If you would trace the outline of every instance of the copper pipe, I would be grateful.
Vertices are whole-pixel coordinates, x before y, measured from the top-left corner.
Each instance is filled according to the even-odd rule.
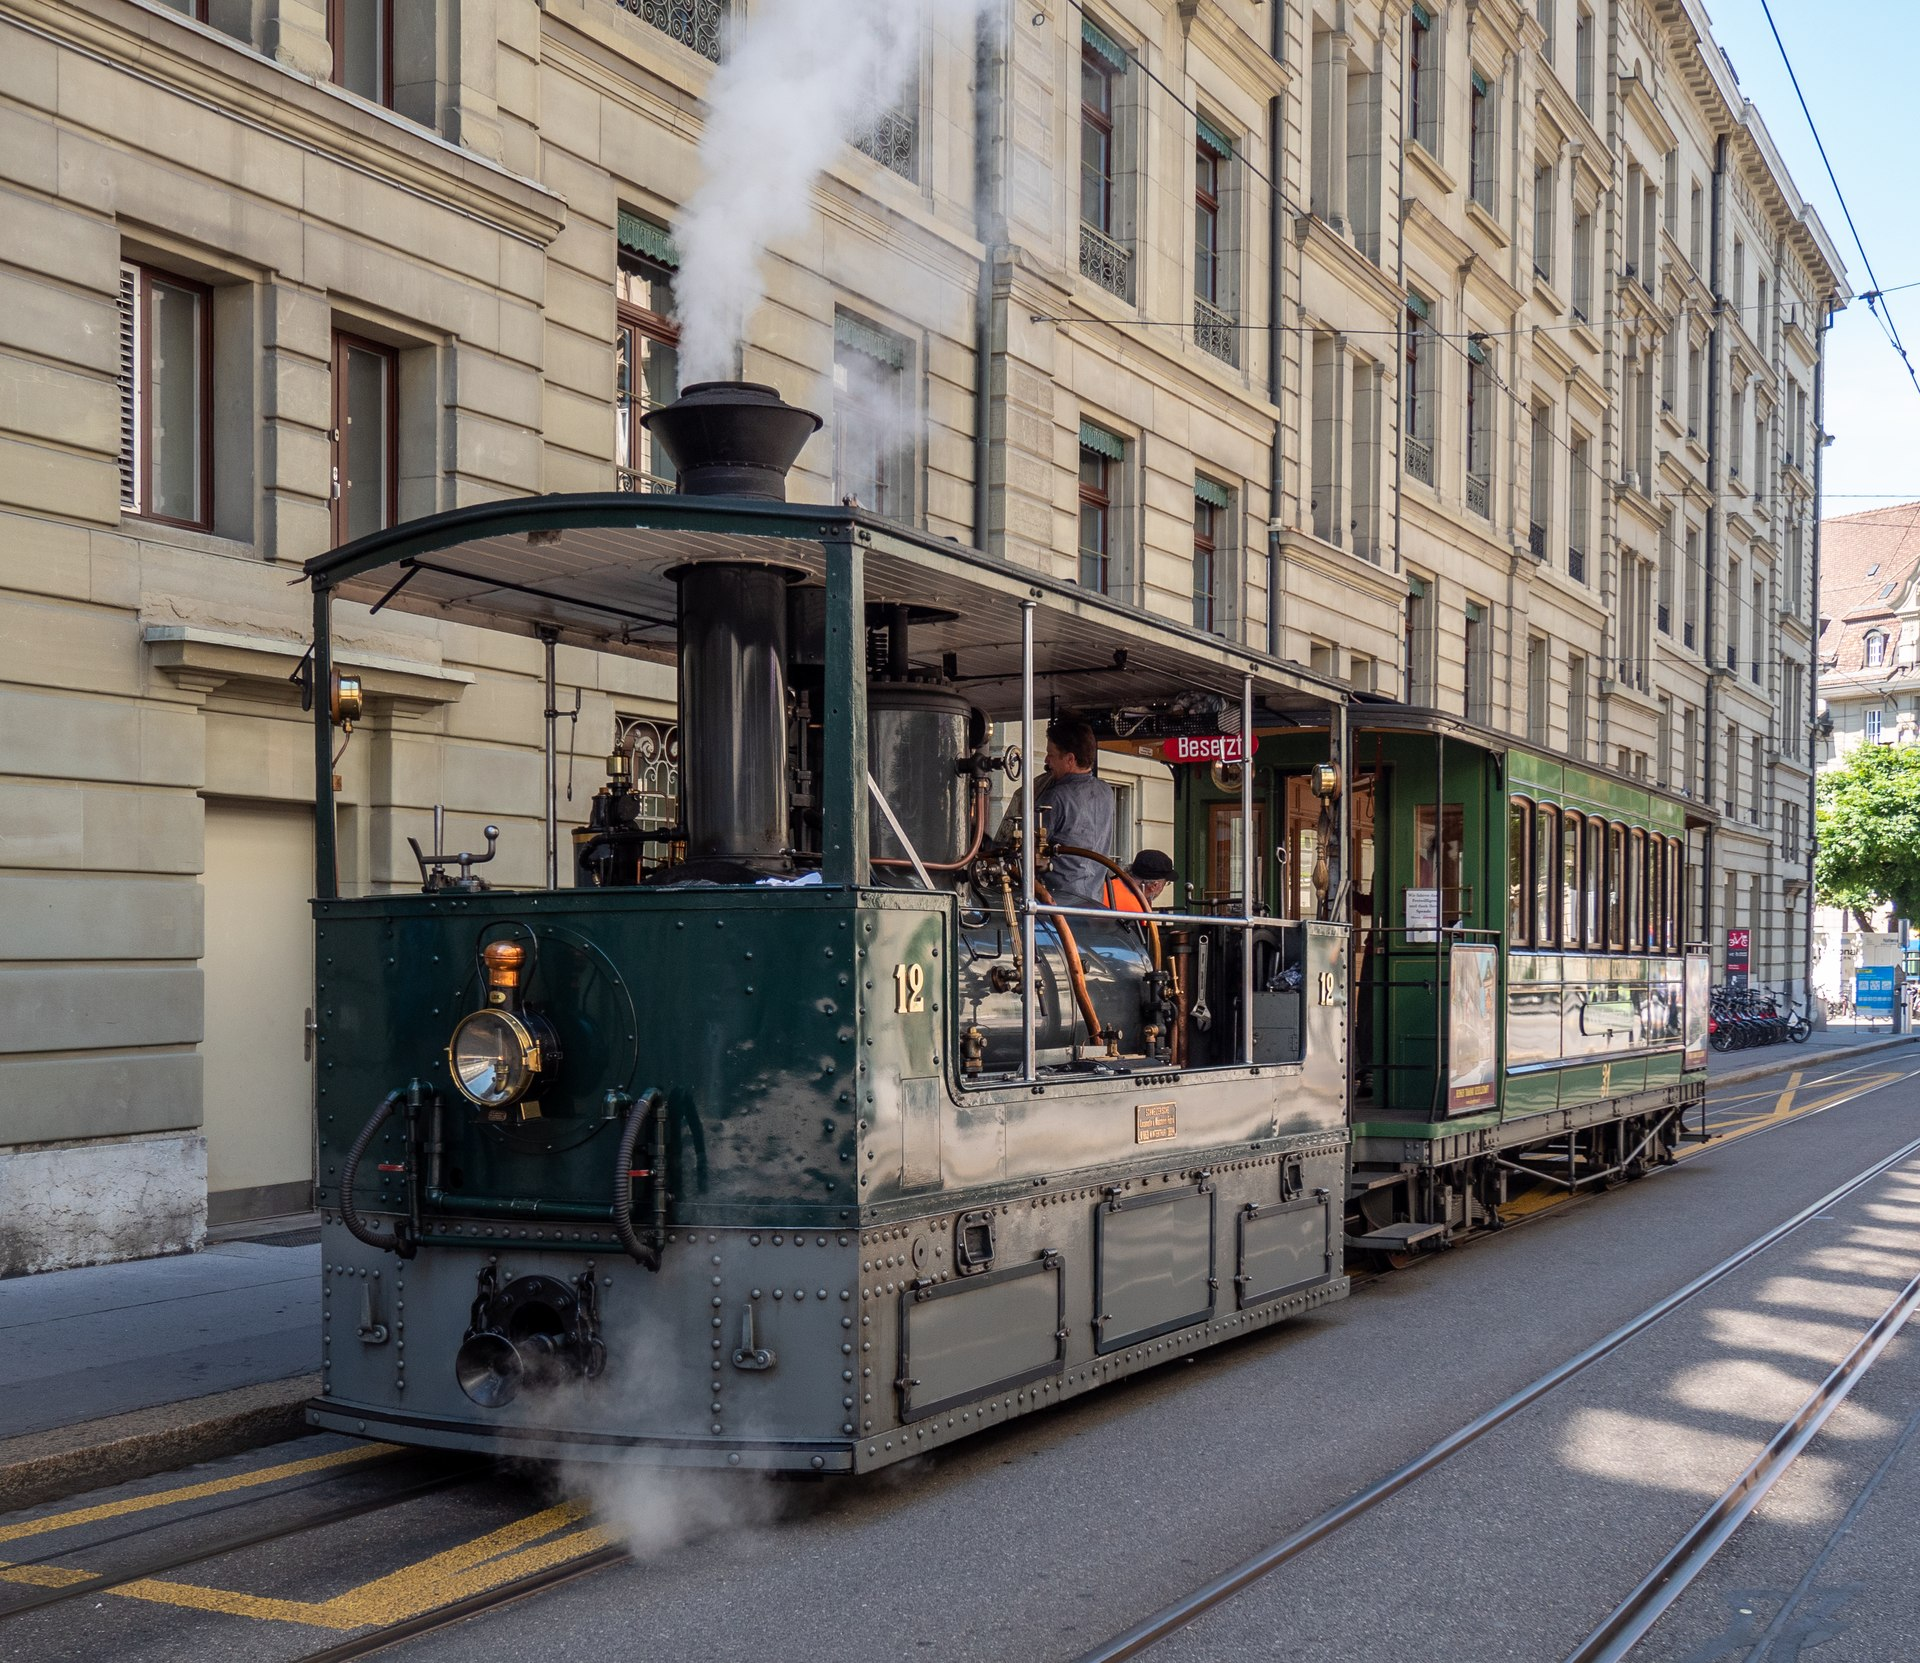
[[[928,872],[951,872],[963,870],[972,864],[979,852],[985,839],[990,791],[990,783],[981,778],[975,782],[974,796],[975,802],[973,839],[966,853],[956,861],[944,863],[922,861],[922,868]],[[897,868],[911,868],[912,861],[902,857],[873,857],[871,864],[876,867]]]
[[[1112,858],[1085,848],[1055,844],[1051,846],[1051,853],[1091,859],[1105,866],[1125,883],[1140,903],[1143,915],[1143,923],[1149,937],[1154,968],[1157,972],[1164,968],[1159,926],[1153,919],[1153,908],[1137,881],[1129,871]]]
[[[1075,998],[1088,1025],[1091,1043],[1101,1043],[1107,1038],[1093,1004],[1086,980],[1084,968],[1070,923],[1066,918],[1054,917],[1053,922],[1058,930]],[[1036,878],[1034,889],[1036,898],[1046,906],[1054,905],[1053,898]]]

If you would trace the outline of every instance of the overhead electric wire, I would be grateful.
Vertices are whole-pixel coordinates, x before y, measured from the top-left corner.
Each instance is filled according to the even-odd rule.
[[[1882,328],[1902,362],[1916,391],[1920,393],[1920,377],[1900,337],[1889,308],[1884,307],[1884,297],[1889,291],[1880,285],[1818,129],[1767,0],[1760,0],[1760,4],[1835,195],[1871,285],[1861,296]]]

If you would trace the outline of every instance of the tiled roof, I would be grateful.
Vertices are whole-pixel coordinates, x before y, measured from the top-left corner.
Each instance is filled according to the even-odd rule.
[[[1904,601],[1920,563],[1920,501],[1872,509],[1822,521],[1818,608],[1822,626],[1818,644],[1823,680],[1881,681],[1920,677],[1920,669],[1895,665],[1902,623],[1895,609]],[[1877,631],[1887,634],[1886,665],[1869,669],[1865,662],[1867,636]]]

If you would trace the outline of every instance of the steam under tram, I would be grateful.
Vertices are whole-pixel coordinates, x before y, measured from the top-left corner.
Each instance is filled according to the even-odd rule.
[[[463,509],[373,535],[314,561],[319,1164],[327,1344],[314,1425],[415,1443],[509,1453],[845,1473],[882,1465],[1344,1296],[1351,969],[1337,857],[1309,909],[1275,907],[1261,825],[1270,776],[1240,764],[1265,732],[1285,732],[1330,850],[1348,837],[1347,705],[1339,690],[1302,671],[854,510],[785,503],[784,474],[819,421],[752,385],[707,384],[647,418],[679,469],[679,495],[539,498]],[[333,745],[352,690],[333,670],[335,603],[401,608],[543,638],[548,654],[546,883],[526,890],[488,887],[482,853],[420,852],[420,891],[343,897],[336,880]],[[1143,917],[1052,891],[1058,847],[1034,789],[1035,720],[1067,706],[1094,720],[1107,744],[1161,745],[1183,803],[1238,799],[1225,832],[1182,824],[1175,905]],[[623,758],[568,839],[556,823],[553,652],[568,645],[675,666],[681,767],[679,824],[646,827]]]

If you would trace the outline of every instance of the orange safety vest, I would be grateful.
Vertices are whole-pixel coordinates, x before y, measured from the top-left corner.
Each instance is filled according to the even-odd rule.
[[[1118,876],[1109,878],[1105,887],[1105,905],[1112,910],[1138,913],[1146,911],[1132,885]]]

